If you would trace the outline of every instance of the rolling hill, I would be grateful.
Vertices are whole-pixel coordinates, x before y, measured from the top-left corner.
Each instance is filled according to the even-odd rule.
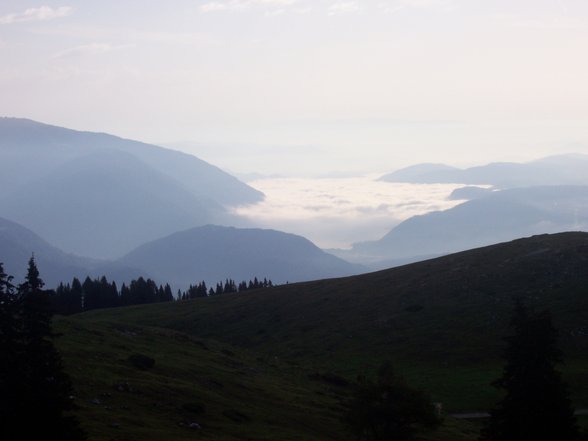
[[[273,230],[253,229],[244,229],[208,225],[176,233],[141,246],[116,262],[122,265],[140,268],[162,282],[168,282],[176,288],[186,289],[188,285],[203,280],[210,284],[230,278],[238,282],[242,280],[250,280],[255,277],[271,279],[275,283],[302,281],[361,273],[366,268],[350,264],[321,250],[305,238]]]
[[[51,243],[66,251],[98,258],[110,258],[119,257],[145,242],[191,227],[211,223],[245,225],[244,221],[230,214],[226,207],[257,202],[264,197],[261,193],[219,169],[193,156],[151,145],[99,133],[81,132],[16,118],[0,118],[0,161],[3,165],[3,172],[0,178],[0,214],[36,232]]]
[[[588,333],[585,325],[588,302],[588,233],[562,233],[521,239],[374,273],[343,278],[284,285],[275,288],[173,303],[95,311],[58,320],[59,330],[65,334],[59,344],[66,357],[66,363],[80,388],[81,418],[100,440],[115,436],[160,440],[166,430],[177,439],[189,439],[189,431],[178,429],[178,421],[194,418],[203,426],[199,439],[240,439],[244,436],[257,439],[347,439],[338,419],[350,391],[349,384],[358,373],[372,374],[381,362],[388,359],[414,385],[429,391],[433,400],[443,402],[445,411],[487,409],[499,397],[489,383],[500,374],[500,356],[515,296],[536,310],[548,309],[552,312],[566,360],[563,377],[571,384],[575,405],[588,408]],[[477,440],[477,427],[447,418],[440,432],[427,440]],[[149,372],[133,372],[127,358],[136,351],[156,359],[156,368]],[[190,418],[181,405],[191,399],[206,407],[206,411]],[[115,410],[130,406],[140,412]],[[126,380],[134,392],[124,392]],[[116,384],[122,384],[123,392],[116,391]]]

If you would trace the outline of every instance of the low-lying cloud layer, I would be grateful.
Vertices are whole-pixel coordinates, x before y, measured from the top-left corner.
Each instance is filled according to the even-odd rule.
[[[461,202],[447,200],[449,194],[461,184],[437,184],[433,185],[375,182],[375,175],[366,177],[309,179],[295,178],[263,179],[249,182],[250,185],[266,194],[266,199],[259,204],[235,208],[236,213],[249,219],[257,225],[266,228],[272,228],[305,236],[319,246],[325,248],[346,248],[355,242],[378,239],[400,222],[412,216],[450,208]]]

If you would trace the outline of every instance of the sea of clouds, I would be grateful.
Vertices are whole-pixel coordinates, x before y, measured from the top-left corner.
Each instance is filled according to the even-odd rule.
[[[414,184],[379,182],[376,175],[357,177],[333,178],[283,178],[257,179],[247,183],[266,194],[266,199],[258,204],[234,208],[236,214],[243,216],[259,227],[279,230],[304,236],[322,248],[348,248],[355,242],[379,239],[400,222],[410,217],[435,211],[448,209],[462,202],[447,199],[453,190],[464,185],[458,184]]]

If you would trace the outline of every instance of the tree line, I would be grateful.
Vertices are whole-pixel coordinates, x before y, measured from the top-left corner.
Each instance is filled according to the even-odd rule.
[[[274,286],[271,280],[265,279],[259,281],[256,277],[248,282],[243,281],[238,284],[232,279],[227,279],[223,282],[217,283],[215,287],[208,288],[204,281],[194,285],[190,285],[188,289],[184,291],[178,290],[175,297],[169,284],[158,285],[152,279],[140,277],[131,281],[129,285],[123,283],[119,289],[114,281],[110,282],[104,277],[93,279],[87,276],[83,283],[78,279],[74,277],[71,283],[60,283],[56,289],[47,291],[52,301],[54,312],[61,315],[68,315],[96,309],[184,300],[230,293],[238,293],[253,289],[267,288]]]
[[[248,290],[266,288],[275,286],[272,281],[264,277],[263,281],[259,280],[255,277],[254,279],[249,281],[250,282],[243,281],[238,284],[232,279],[226,279],[223,284],[223,281],[217,283],[215,288],[211,287],[207,288],[206,283],[203,281],[196,285],[190,285],[188,289],[184,292],[178,291],[177,298],[179,300],[184,300],[230,293],[236,293],[243,292]]]

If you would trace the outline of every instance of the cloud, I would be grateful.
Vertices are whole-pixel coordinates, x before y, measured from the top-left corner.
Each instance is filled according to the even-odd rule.
[[[200,9],[202,12],[209,13],[207,12],[223,11],[229,9],[229,7],[227,3],[215,2],[210,2],[201,6]]]
[[[401,3],[406,6],[417,9],[435,9],[450,10],[456,8],[455,0],[401,0]]]
[[[73,10],[70,6],[64,6],[56,8],[55,9],[47,6],[42,6],[37,8],[29,8],[21,13],[13,13],[0,17],[0,24],[10,24],[22,22],[39,21],[45,21],[67,16],[71,14]]]
[[[238,214],[247,218],[257,225],[303,235],[322,247],[348,247],[355,242],[378,239],[388,232],[392,226],[407,218],[437,210],[450,208],[462,202],[447,200],[448,195],[460,184],[394,184],[374,180],[375,176],[360,177],[308,179],[298,178],[280,178],[252,181],[248,183],[267,195],[263,202],[253,205],[237,207],[233,210]]]
[[[102,54],[118,50],[126,49],[135,46],[131,44],[119,45],[114,45],[103,43],[91,43],[93,44],[82,45],[67,49],[58,53],[54,55],[54,58],[65,58],[76,57],[86,55],[95,55]]]
[[[284,7],[292,6],[298,3],[298,0],[226,0],[224,1],[211,1],[200,6],[200,12],[207,13],[223,11],[241,11],[250,9],[256,7],[277,8],[282,12]]]
[[[581,28],[581,24],[576,18],[570,17],[530,18],[506,14],[496,15],[493,18],[504,26],[515,28],[521,28],[541,30],[567,30]]]
[[[337,2],[330,5],[328,9],[328,15],[332,16],[336,15],[354,13],[358,12],[362,9],[357,1],[344,1],[342,2]]]
[[[428,10],[436,10],[449,11],[455,9],[456,5],[455,0],[399,0],[392,2],[380,2],[378,6],[384,13],[391,14],[407,9]]]

